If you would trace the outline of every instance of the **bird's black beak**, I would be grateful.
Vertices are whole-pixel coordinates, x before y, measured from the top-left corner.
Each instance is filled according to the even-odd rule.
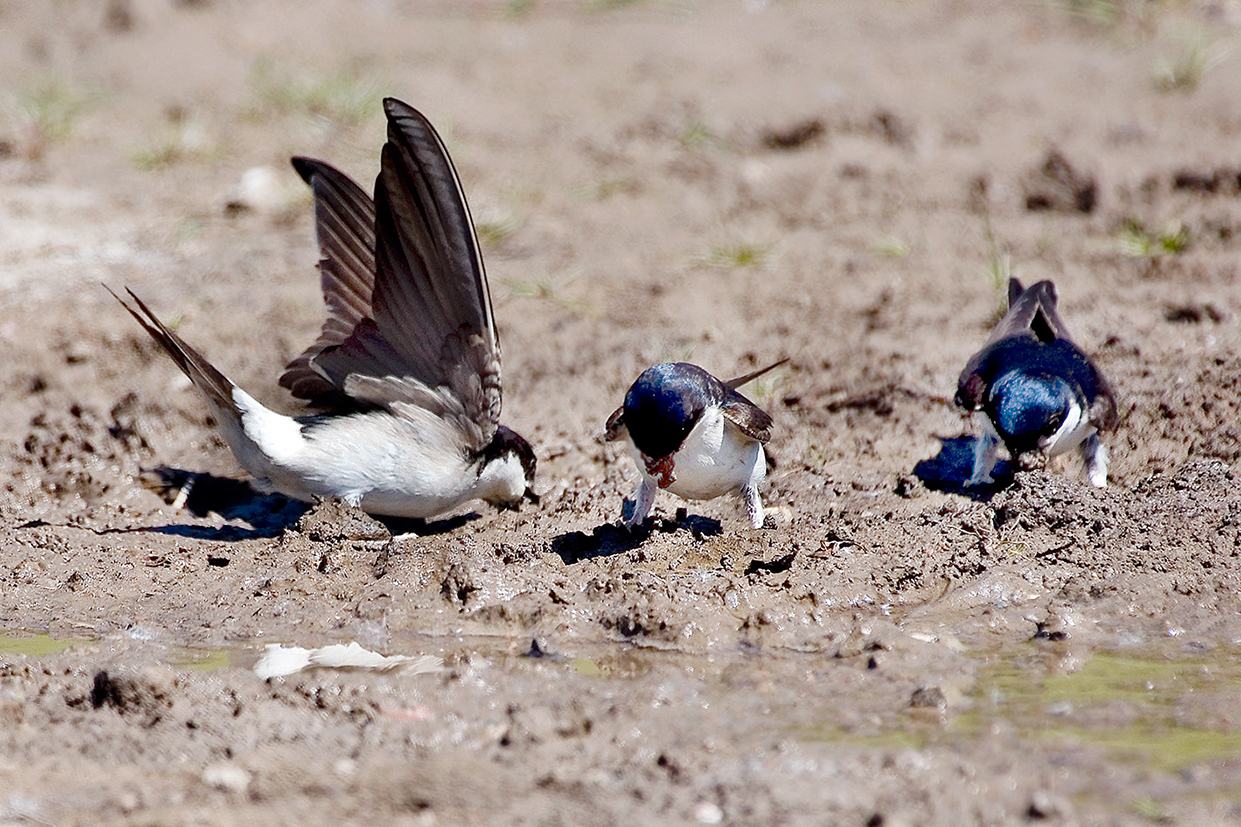
[[[539,495],[534,491],[532,486],[527,488],[523,494],[523,498],[537,506],[540,501]]]

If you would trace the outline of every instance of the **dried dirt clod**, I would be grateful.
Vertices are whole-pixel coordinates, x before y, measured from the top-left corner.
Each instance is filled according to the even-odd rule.
[[[1066,798],[1044,789],[1037,789],[1031,793],[1030,802],[1026,812],[1028,818],[1036,820],[1062,819],[1072,816],[1072,806]]]
[[[771,128],[764,132],[762,139],[763,146],[769,149],[784,150],[796,150],[814,142],[826,133],[826,128],[822,120],[817,118],[811,118],[786,127]]]
[[[920,496],[927,492],[927,488],[919,478],[912,474],[903,474],[898,477],[894,490],[897,495],[905,499],[912,499]]]
[[[763,529],[774,529],[785,528],[789,526],[793,523],[795,516],[793,510],[787,506],[768,506],[763,509]]]
[[[1205,321],[1218,323],[1226,320],[1227,314],[1213,303],[1205,303],[1203,304],[1182,304],[1167,307],[1164,312],[1164,317],[1168,322],[1180,324],[1199,324]]]
[[[916,688],[910,696],[910,706],[914,708],[931,708],[943,711],[947,708],[947,701],[944,693],[940,687],[923,685]]]
[[[1082,173],[1073,166],[1062,152],[1054,148],[1049,150],[1040,164],[1025,174],[1023,182],[1026,209],[1030,211],[1052,211],[1087,214],[1093,212],[1097,204],[1098,186],[1093,176]]]
[[[858,624],[846,635],[837,648],[836,658],[848,658],[867,653],[882,651],[890,651],[909,642],[908,635],[889,622],[877,618]]]
[[[796,556],[796,552],[791,552],[769,560],[752,559],[745,571],[745,575],[758,575],[782,573],[791,569]]]
[[[102,669],[94,673],[89,691],[85,694],[72,697],[67,700],[68,705],[80,707],[87,704],[96,711],[107,707],[126,717],[134,717],[148,726],[158,723],[169,711],[177,694],[176,682],[167,668],[152,666],[137,670],[131,670],[125,667]]]
[[[1234,167],[1222,167],[1209,170],[1182,169],[1172,175],[1172,187],[1176,190],[1185,190],[1207,195],[1224,194],[1234,194],[1241,190],[1241,170]]]
[[[888,143],[903,149],[909,149],[913,147],[915,134],[915,130],[911,122],[906,118],[888,109],[880,108],[872,113],[869,125],[870,131],[880,137]]]
[[[386,526],[360,509],[336,499],[323,499],[313,506],[296,522],[295,529],[313,542],[360,541],[375,541],[388,540],[391,536]]]
[[[277,170],[268,166],[258,166],[246,170],[239,181],[225,196],[223,210],[226,215],[234,215],[251,211],[263,214],[278,215],[291,210],[298,203],[302,191],[286,184],[285,180]]]
[[[719,824],[723,822],[725,814],[721,807],[713,802],[702,801],[695,805],[693,809],[693,816],[695,821],[700,824]]]
[[[1046,615],[1043,619],[1030,618],[1036,625],[1036,630],[1033,638],[1037,640],[1062,641],[1069,640],[1081,622],[1080,612],[1066,603],[1057,603],[1048,607]]]

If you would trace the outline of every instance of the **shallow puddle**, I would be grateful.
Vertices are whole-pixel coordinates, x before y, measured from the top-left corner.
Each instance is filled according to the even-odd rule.
[[[74,646],[88,644],[93,641],[82,639],[57,639],[45,633],[38,634],[6,633],[0,635],[0,654],[15,654],[30,657],[40,657],[52,655]]]
[[[233,665],[236,653],[228,649],[205,649],[186,647],[174,650],[169,663],[175,667],[181,668],[193,671],[208,672],[226,668]]]
[[[234,665],[244,665],[256,659],[256,655],[250,656],[244,647],[215,649],[195,647],[157,647],[153,645],[153,651],[159,650],[154,659],[176,668],[198,671],[212,671]],[[0,635],[0,654],[11,654],[37,658],[50,656],[78,647],[90,647],[99,644],[99,639],[81,638],[58,638],[46,633],[30,633],[18,631],[10,631]]]
[[[991,738],[1007,745],[1099,751],[1108,761],[1126,764],[1140,771],[1177,773],[1207,761],[1241,758],[1241,657],[1225,646],[1207,653],[1179,651],[1175,644],[1147,646],[1139,650],[1083,650],[1033,643],[998,651],[973,653],[980,663],[979,672],[956,693],[948,683],[939,703],[910,703],[900,715],[876,717],[851,724],[825,714],[821,724],[791,725],[784,732],[794,740],[877,749],[920,749],[933,746],[954,746]]]
[[[1179,651],[1173,643],[1135,650],[1087,651],[1043,643],[1025,645],[998,652],[976,653],[980,668],[971,686],[942,706],[914,707],[878,726],[853,729],[838,724],[799,726],[794,722],[786,733],[795,740],[883,749],[915,748],[998,735],[1021,741],[1104,750],[1108,758],[1152,771],[1175,772],[1204,761],[1241,757],[1241,658],[1225,646],[1207,653]],[[502,672],[545,666],[603,680],[636,681],[656,669],[664,668],[726,686],[735,670],[752,671],[781,662],[806,660],[809,668],[823,669],[823,657],[782,654],[751,656],[737,654],[699,655],[654,650],[607,642],[574,645],[570,651],[541,650],[511,638],[402,636],[381,647],[386,654],[434,654],[450,665],[481,660]],[[202,673],[231,668],[252,669],[265,645],[222,648],[158,646],[153,658],[178,669]],[[0,636],[0,652],[38,658],[55,655],[76,647],[92,647],[100,641],[11,631]]]
[[[1170,647],[1152,647],[1141,652],[1117,651],[1082,655],[1082,662],[1069,665],[1038,650],[989,657],[971,695],[972,706],[950,722],[949,732],[977,735],[997,727],[1008,727],[1021,739],[1064,741],[1102,748],[1112,760],[1130,761],[1150,770],[1177,771],[1195,763],[1220,758],[1241,757],[1241,660],[1231,651],[1219,650],[1207,655],[1177,653]]]

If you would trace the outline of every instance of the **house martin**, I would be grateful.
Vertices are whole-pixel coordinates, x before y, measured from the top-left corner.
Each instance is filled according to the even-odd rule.
[[[1042,281],[1025,289],[1017,279],[1009,279],[1009,310],[997,325],[984,347],[970,359],[960,376],[955,399],[960,406],[976,414],[983,434],[975,444],[973,472],[966,485],[990,484],[1001,440],[1014,460],[1028,468],[1041,457],[1053,457],[1078,447],[1085,461],[1090,482],[1097,487],[1107,487],[1108,453],[1098,432],[1115,429],[1120,424],[1115,394],[1095,364],[1072,340],[1056,310],[1057,294],[1052,281]]]
[[[704,500],[735,492],[743,499],[752,528],[762,528],[766,517],[758,490],[767,470],[763,445],[771,438],[772,418],[735,389],[784,363],[787,359],[724,383],[700,367],[687,363],[662,363],[646,369],[628,390],[623,405],[608,418],[605,434],[606,440],[624,439],[641,475],[631,511],[622,521],[630,528],[639,524],[648,516],[659,488],[687,499]]]
[[[499,422],[501,407],[501,358],[488,284],[474,226],[455,170],[439,135],[422,113],[391,97],[383,102],[389,131],[372,200],[357,184],[327,163],[294,157],[293,166],[312,188],[321,285],[328,314],[317,341],[288,365],[279,383],[311,406],[309,415],[290,417],[269,410],[232,382],[162,322],[131,290],[133,304],[116,297],[186,374],[204,398],[233,453],[261,492],[279,492],[301,501],[333,496],[373,514],[409,518],[434,517],[475,498],[500,506],[516,506],[523,497],[538,502],[533,490],[536,460],[529,442]]]

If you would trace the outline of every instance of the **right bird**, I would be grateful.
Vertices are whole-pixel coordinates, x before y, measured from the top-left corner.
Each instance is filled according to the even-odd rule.
[[[631,528],[642,523],[652,509],[656,491],[662,488],[687,499],[704,500],[735,492],[744,502],[751,527],[762,528],[766,515],[758,490],[767,469],[763,445],[770,439],[772,418],[735,389],[788,361],[786,359],[741,377],[723,382],[697,365],[686,363],[662,363],[646,369],[630,387],[623,403],[608,419],[604,436],[608,441],[625,439],[641,475],[631,511],[622,521]]]
[[[1016,278],[1009,280],[1009,308],[982,349],[971,358],[959,378],[955,402],[976,415],[983,432],[975,446],[973,472],[966,485],[992,484],[992,471],[996,463],[998,442],[1003,441],[1013,460],[1029,468],[1036,457],[1054,457],[1077,447],[1081,451],[1091,485],[1102,488],[1107,485],[1108,453],[1098,432],[1116,429],[1119,423],[1117,404],[1112,389],[1093,361],[1074,343],[1056,311],[1057,295],[1053,282],[1045,280],[1026,288]]]

